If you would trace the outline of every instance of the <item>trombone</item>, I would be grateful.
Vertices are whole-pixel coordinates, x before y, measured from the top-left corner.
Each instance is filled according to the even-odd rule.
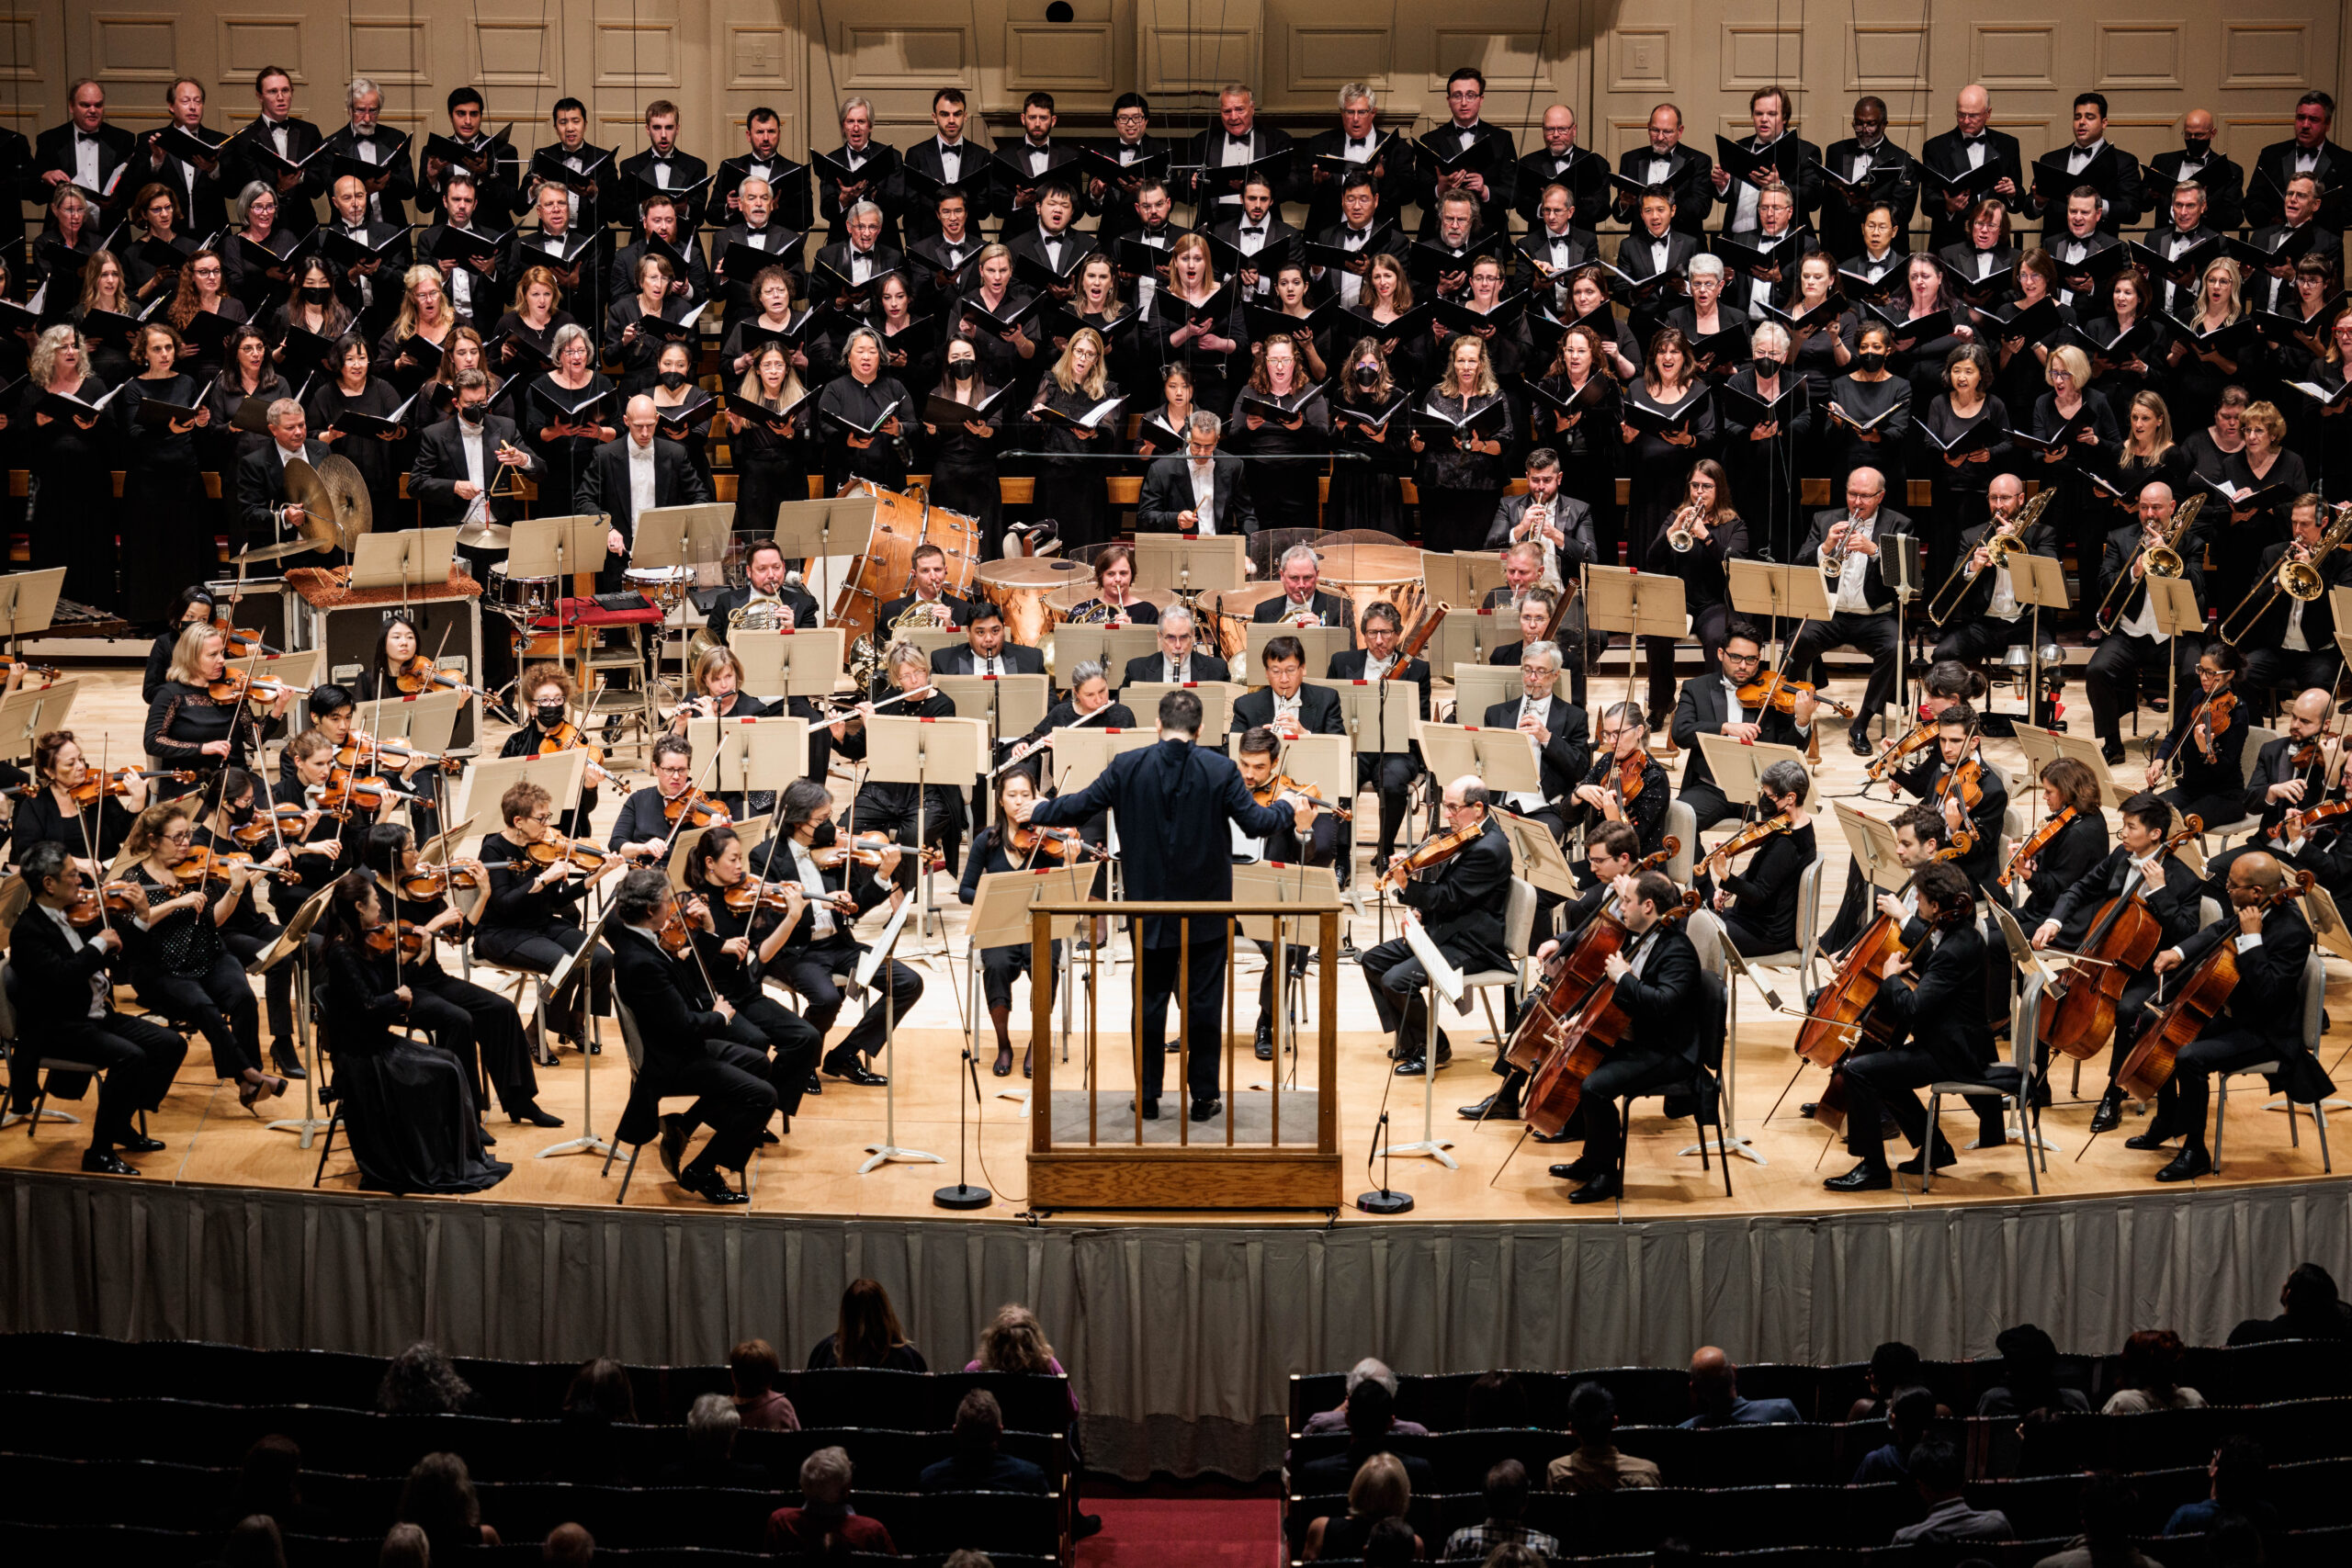
[[[2317,563],[2352,536],[2352,503],[2338,503],[2327,509],[2335,515],[2313,547],[2290,546],[2267,581],[2258,583],[2218,625],[2222,641],[2234,645],[2259,624],[2281,593],[2304,604],[2315,603],[2326,593],[2328,585]]]
[[[1996,528],[1979,546],[1988,553],[1987,570],[2004,568],[2010,554],[2024,550],[2024,536],[2035,526],[2055,493],[2054,487],[2046,485],[2024,502],[2017,516]],[[1977,577],[1969,571],[1967,559],[1962,560],[1931,599],[1928,613],[1930,623],[1939,627],[1957,612]]]
[[[2201,491],[2177,505],[2156,542],[2143,545],[2135,559],[2144,563],[2144,575],[2176,579],[2184,574],[2186,564],[2181,550],[2188,530],[2206,500],[2206,493]],[[2128,600],[2132,576],[2128,562],[2095,615],[2095,624],[2102,633],[2112,633],[2120,618],[2121,604]]]

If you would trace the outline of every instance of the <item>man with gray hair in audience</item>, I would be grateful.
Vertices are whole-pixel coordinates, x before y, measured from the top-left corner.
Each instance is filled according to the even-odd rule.
[[[772,1479],[762,1466],[734,1460],[731,1450],[741,1424],[740,1413],[729,1394],[708,1393],[699,1395],[690,1407],[685,1425],[685,1452],[658,1469],[653,1484],[663,1486],[720,1487],[748,1490],[768,1490]]]
[[[1393,1397],[1398,1387],[1397,1376],[1384,1360],[1367,1356],[1356,1363],[1346,1375],[1345,1389],[1351,1396],[1359,1385],[1368,1380],[1380,1382]],[[1317,1412],[1308,1417],[1303,1429],[1304,1435],[1321,1435],[1346,1430],[1347,1402],[1343,1401],[1331,1410]],[[1427,1429],[1422,1424],[1393,1417],[1390,1429],[1396,1436],[1427,1436]]]

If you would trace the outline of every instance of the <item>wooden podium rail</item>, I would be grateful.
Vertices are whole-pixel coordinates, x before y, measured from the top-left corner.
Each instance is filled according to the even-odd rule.
[[[1341,1204],[1336,1077],[1340,907],[1293,902],[1183,903],[1136,901],[1038,904],[1032,908],[1033,976],[1052,974],[1050,937],[1054,919],[1082,916],[1134,920],[1151,916],[1220,919],[1225,923],[1226,1018],[1221,1035],[1223,1114],[1196,1139],[1189,1113],[1191,920],[1183,926],[1173,1002],[1182,1050],[1163,1064],[1161,1129],[1173,1125],[1173,1143],[1146,1143],[1141,1116],[1129,1113],[1133,1134],[1104,1142],[1101,1127],[1100,947],[1091,948],[1084,1031],[1086,1125],[1083,1141],[1057,1143],[1053,1130],[1055,1054],[1035,1050],[1028,1193],[1033,1209],[1335,1209]],[[1279,1015],[1289,948],[1283,928],[1314,920],[1320,962],[1316,1013],[1315,1132],[1313,1142],[1281,1143],[1283,1060],[1262,1064],[1273,1082],[1262,1097],[1237,1081],[1239,1058],[1255,1067],[1254,1027],[1236,1028],[1239,922],[1253,918],[1263,922],[1272,938]],[[1267,1142],[1240,1142],[1236,1135],[1243,1095],[1266,1102],[1269,1111]],[[1140,927],[1132,929],[1138,959],[1127,1050],[1140,1076]],[[1052,1030],[1050,987],[1034,986],[1032,1040],[1045,1042]],[[1133,1090],[1110,1089],[1114,1112],[1122,1111]]]

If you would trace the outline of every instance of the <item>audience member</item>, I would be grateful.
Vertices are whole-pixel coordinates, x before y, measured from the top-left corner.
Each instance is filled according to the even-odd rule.
[[[737,1411],[743,1429],[793,1431],[800,1429],[797,1413],[789,1399],[773,1386],[781,1368],[775,1350],[765,1340],[754,1338],[737,1344],[729,1353],[729,1369]]]
[[[1362,1560],[1367,1568],[1406,1568],[1421,1557],[1419,1539],[1406,1520],[1397,1517],[1377,1520],[1367,1534],[1362,1552]]]
[[[1890,1441],[1864,1456],[1851,1479],[1852,1485],[1901,1481],[1909,1477],[1908,1457],[1913,1448],[1926,1434],[1939,1408],[1932,1392],[1921,1386],[1900,1389],[1888,1403],[1884,1418],[1891,1431]]]
[[[269,1516],[256,1514],[242,1518],[229,1532],[217,1561],[224,1568],[286,1568],[286,1559],[279,1524]]]
[[[2224,1439],[2209,1464],[2210,1497],[2178,1506],[2165,1525],[2164,1536],[2209,1534],[2220,1529],[2226,1519],[2244,1519],[2266,1541],[2277,1536],[2281,1525],[2276,1507],[2262,1495],[2268,1470],[2266,1453],[2258,1440],[2241,1433]]]
[[[1928,1511],[1923,1519],[1895,1530],[1892,1543],[1898,1546],[1927,1542],[1948,1542],[1964,1540],[2014,1540],[2016,1533],[2007,1515],[1999,1511],[1973,1508],[1964,1498],[1962,1469],[1958,1452],[1950,1441],[1930,1437],[1911,1447],[1908,1462],[1909,1476]]]
[[[565,1523],[555,1528],[547,1537],[542,1547],[542,1562],[562,1568],[586,1568],[593,1561],[595,1548],[594,1538],[584,1527],[576,1523]]]
[[[626,1479],[619,1443],[612,1428],[617,1424],[636,1424],[633,1392],[622,1365],[609,1358],[600,1358],[582,1366],[568,1387],[561,1409],[561,1427],[555,1478],[575,1484],[614,1484]]]
[[[1307,1528],[1301,1554],[1307,1560],[1361,1558],[1374,1527],[1383,1519],[1404,1520],[1410,1505],[1412,1487],[1406,1467],[1395,1454],[1383,1452],[1372,1454],[1358,1467],[1347,1489],[1349,1513],[1345,1517],[1323,1517],[1314,1519]],[[1418,1538],[1414,1556],[1419,1555]]]
[[[2314,1262],[2299,1264],[2283,1283],[2278,1296],[2282,1313],[2274,1318],[2245,1320],[2233,1329],[2226,1343],[2234,1346],[2281,1338],[2352,1339],[2352,1304],[2341,1301],[2335,1280],[2326,1269]]]
[[[1349,1444],[1345,1452],[1308,1461],[1295,1471],[1295,1491],[1300,1495],[1325,1495],[1350,1489],[1363,1465],[1374,1455],[1387,1452],[1404,1468],[1417,1489],[1434,1491],[1434,1473],[1428,1461],[1418,1455],[1394,1456],[1387,1444],[1398,1435],[1393,1417],[1393,1396],[1385,1384],[1369,1378],[1351,1393],[1347,1403]]]
[[[726,1395],[711,1393],[697,1396],[689,1410],[686,1422],[686,1452],[658,1470],[655,1484],[759,1490],[768,1488],[771,1479],[761,1466],[734,1460],[732,1450],[741,1422],[732,1401]]]
[[[1483,1568],[1549,1568],[1545,1557],[1522,1545],[1507,1543],[1495,1548],[1485,1559]]]
[[[799,1470],[802,1506],[777,1509],[768,1519],[766,1548],[772,1554],[827,1558],[843,1551],[897,1555],[897,1550],[887,1529],[878,1521],[857,1515],[850,1502],[853,1467],[845,1450],[835,1445],[811,1452]]]
[[[1704,1429],[1725,1426],[1797,1423],[1803,1418],[1792,1403],[1783,1398],[1748,1400],[1737,1395],[1736,1366],[1723,1350],[1714,1347],[1703,1347],[1693,1355],[1690,1366],[1690,1397],[1694,1415],[1679,1425],[1686,1429]]]
[[[252,1515],[265,1515],[276,1520],[283,1532],[304,1535],[332,1535],[330,1513],[304,1501],[299,1482],[301,1461],[300,1449],[290,1438],[271,1433],[255,1440],[244,1454],[237,1490],[222,1514],[222,1523],[231,1525]]]
[[[1358,1361],[1346,1376],[1346,1395],[1339,1406],[1309,1416],[1304,1429],[1305,1435],[1322,1435],[1348,1429],[1349,1399],[1353,1396],[1361,1383],[1369,1379],[1382,1385],[1393,1400],[1398,1389],[1397,1376],[1384,1361],[1369,1357]],[[1391,1430],[1400,1436],[1428,1436],[1427,1428],[1419,1423],[1393,1418]]]
[[[1571,1493],[1593,1493],[1629,1489],[1654,1489],[1662,1486],[1661,1472],[1654,1461],[1623,1454],[1612,1441],[1617,1424],[1617,1406],[1612,1393],[1600,1383],[1587,1382],[1577,1384],[1568,1396],[1567,1412],[1577,1446],[1567,1454],[1551,1461],[1545,1479],[1550,1490]]]
[[[2171,1330],[2142,1330],[2132,1334],[2124,1347],[2118,1370],[2120,1386],[2104,1405],[2101,1413],[2110,1415],[2145,1414],[2152,1411],[2201,1407],[2205,1402],[2197,1390],[2180,1386],[2176,1379],[2186,1352],[2178,1336]]]
[[[1560,1554],[1560,1543],[1553,1535],[1528,1528],[1522,1517],[1530,1497],[1530,1481],[1522,1463],[1515,1459],[1505,1459],[1493,1465],[1487,1472],[1483,1488],[1487,1516],[1483,1522],[1457,1529],[1446,1540],[1442,1557],[1447,1560],[1484,1558],[1495,1547],[1505,1544],[1521,1544],[1550,1559]]]
[[[420,1341],[410,1346],[390,1360],[377,1393],[377,1410],[389,1414],[434,1414],[479,1413],[480,1398],[433,1344]]]
[[[1462,1416],[1463,1429],[1514,1429],[1532,1427],[1532,1406],[1527,1390],[1511,1372],[1497,1371],[1483,1374],[1465,1393]],[[1394,1422],[1392,1429],[1416,1424]]]
[[[1035,1463],[1000,1452],[1003,1426],[1001,1408],[993,1393],[977,1388],[964,1393],[954,1417],[955,1450],[950,1457],[924,1467],[918,1481],[922,1492],[1012,1491],[1044,1493],[1048,1488],[1045,1473]]]
[[[2033,1568],[2158,1568],[2154,1562],[2131,1543],[2131,1525],[2137,1496],[2130,1478],[2111,1472],[2094,1472],[2084,1479],[2078,1499],[2082,1531],[2061,1551],[2040,1559]]]
[[[1080,1434],[1082,1419],[1074,1381],[1057,1359],[1035,1313],[1020,1303],[1006,1303],[983,1332],[966,1370],[1063,1376],[1071,1416],[1067,1427],[1071,1453],[1068,1503],[1073,1511],[1073,1535],[1081,1539],[1098,1533],[1102,1528],[1101,1517],[1078,1511],[1078,1479],[1086,1470]]]
[[[888,1293],[882,1284],[868,1278],[854,1280],[842,1296],[836,1331],[820,1341],[810,1351],[806,1364],[811,1370],[842,1367],[879,1367],[918,1372],[929,1371],[924,1358],[905,1336]]]
[[[403,1522],[393,1524],[386,1533],[378,1553],[378,1568],[430,1568],[431,1549],[424,1530],[417,1525]]]
[[[397,1512],[399,1521],[419,1526],[426,1538],[432,1557],[444,1560],[466,1547],[501,1545],[496,1530],[481,1522],[479,1502],[464,1458],[447,1451],[426,1454],[413,1466],[400,1497]]]
[[[950,1553],[944,1561],[941,1568],[995,1568],[991,1559],[980,1551],[966,1549]]]
[[[2002,1382],[1986,1389],[1973,1410],[1976,1416],[2023,1416],[2044,1411],[2054,1414],[2088,1412],[2088,1397],[2079,1389],[2061,1386],[2057,1381],[2059,1355],[2052,1338],[2037,1325],[2027,1324],[2009,1327],[1996,1337],[1996,1347],[2003,1360]]]
[[[1892,1341],[1878,1345],[1871,1359],[1867,1376],[1870,1393],[1853,1403],[1844,1419],[1850,1424],[1883,1418],[1886,1414],[1887,1402],[1897,1390],[1924,1385],[1922,1359],[1917,1349],[1903,1342]],[[1936,1413],[1939,1418],[1950,1417],[1951,1411],[1939,1404]]]

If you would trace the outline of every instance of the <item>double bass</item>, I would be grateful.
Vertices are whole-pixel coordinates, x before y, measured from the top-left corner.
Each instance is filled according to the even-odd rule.
[[[1557,1136],[1579,1104],[1584,1081],[1619,1042],[1631,1021],[1616,1000],[1617,982],[1604,974],[1567,1012],[1556,1015],[1544,1009],[1538,1028],[1546,1051],[1525,1092],[1523,1109],[1527,1123],[1544,1136]],[[1657,921],[1626,947],[1629,951],[1699,908],[1699,895],[1686,891],[1679,905],[1660,913]]]
[[[2114,1032],[2122,992],[2133,975],[2146,967],[2163,943],[2162,926],[2146,906],[2135,882],[2100,908],[2075,955],[2095,961],[2096,979],[2072,968],[2055,976],[2044,991],[2040,1040],[2048,1049],[2079,1061],[2092,1058]],[[2202,821],[2193,814],[2154,851],[2159,862],[2202,829]]]
[[[2227,1003],[2239,979],[2234,942],[2223,940],[2192,970],[2182,976],[2177,992],[2143,1032],[2119,1071],[2117,1082],[2126,1094],[2142,1100],[2153,1100],[2174,1075],[2179,1052],[2196,1040]],[[2305,895],[2317,878],[2312,870],[2296,870],[2281,889],[2264,895],[2260,905],[2267,910]]]

